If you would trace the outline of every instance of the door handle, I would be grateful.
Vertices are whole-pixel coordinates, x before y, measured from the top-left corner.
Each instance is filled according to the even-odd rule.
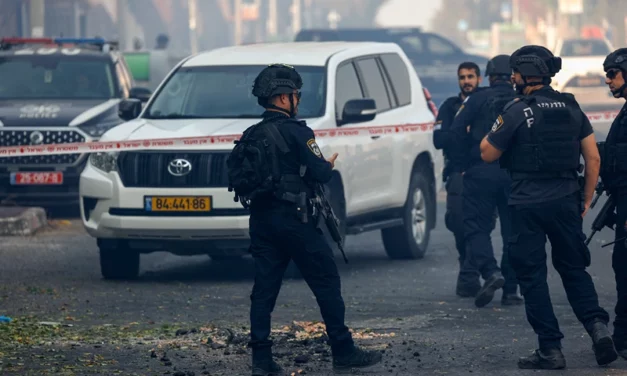
[[[375,140],[380,138],[382,136],[377,135],[373,135],[372,137],[371,135],[371,139]]]

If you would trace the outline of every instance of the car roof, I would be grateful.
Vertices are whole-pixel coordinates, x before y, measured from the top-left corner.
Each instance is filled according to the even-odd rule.
[[[228,65],[267,65],[275,63],[281,63],[290,65],[311,66],[325,66],[330,57],[340,52],[353,49],[357,53],[362,52],[366,53],[375,48],[380,52],[397,52],[401,49],[395,44],[391,43],[361,42],[289,42],[287,43],[265,43],[235,46],[217,49],[195,55],[184,63],[182,67]]]

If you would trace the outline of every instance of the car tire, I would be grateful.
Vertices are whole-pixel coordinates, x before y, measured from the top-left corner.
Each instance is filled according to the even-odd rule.
[[[137,278],[139,274],[140,260],[140,253],[132,249],[131,249],[122,242],[115,244],[109,243],[105,245],[100,245],[100,259],[101,273],[104,279],[111,280],[132,280]]]
[[[392,259],[420,259],[424,257],[428,246],[433,222],[435,219],[435,196],[432,191],[428,176],[424,170],[415,170],[411,177],[407,200],[403,208],[403,225],[395,227],[387,228],[381,230],[382,240],[388,257]]]

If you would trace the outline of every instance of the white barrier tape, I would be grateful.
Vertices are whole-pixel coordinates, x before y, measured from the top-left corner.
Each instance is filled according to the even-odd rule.
[[[79,143],[53,144],[34,146],[30,145],[6,147],[0,147],[0,158],[9,157],[89,153],[155,149],[164,150],[185,148],[186,149],[202,146],[222,144],[231,144],[241,136],[241,134],[233,134],[230,135],[177,138],[151,139],[126,141],[114,141]],[[326,129],[314,131],[317,137],[323,138],[367,136],[428,131],[433,128],[433,123],[424,123],[422,124],[410,124],[391,126],[343,128],[337,129]]]
[[[153,139],[126,141],[114,141],[79,143],[53,144],[35,146],[29,145],[5,147],[0,147],[0,158],[26,156],[56,155],[63,154],[77,154],[102,152],[159,149],[166,150],[183,148],[187,149],[205,145],[231,144],[241,136],[241,134],[233,134],[230,135],[177,138]],[[369,136],[402,133],[424,132],[433,129],[433,123],[424,123],[420,124],[412,124],[385,126],[326,129],[313,131],[318,138],[350,137],[367,135]],[[592,123],[612,121],[617,115],[619,111],[606,111],[604,112],[594,112],[586,114]]]

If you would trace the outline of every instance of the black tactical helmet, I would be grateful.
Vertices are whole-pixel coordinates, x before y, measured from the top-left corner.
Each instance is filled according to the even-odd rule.
[[[561,57],[555,57],[549,50],[544,47],[536,45],[528,45],[517,50],[510,56],[510,66],[513,70],[518,71],[523,77],[552,77],[561,70]]]
[[[512,68],[510,66],[510,55],[498,55],[493,58],[489,60],[486,67],[485,76],[495,75],[499,76],[503,75],[510,76],[512,72]]]
[[[254,82],[252,93],[255,97],[262,98],[269,98],[276,95],[283,94],[288,94],[300,89],[302,86],[302,81],[301,77],[298,73],[292,66],[281,64],[272,64],[262,70],[256,78]]]
[[[609,54],[605,59],[603,63],[603,67],[605,72],[611,69],[619,69],[623,71],[627,71],[627,48],[620,48]]]

